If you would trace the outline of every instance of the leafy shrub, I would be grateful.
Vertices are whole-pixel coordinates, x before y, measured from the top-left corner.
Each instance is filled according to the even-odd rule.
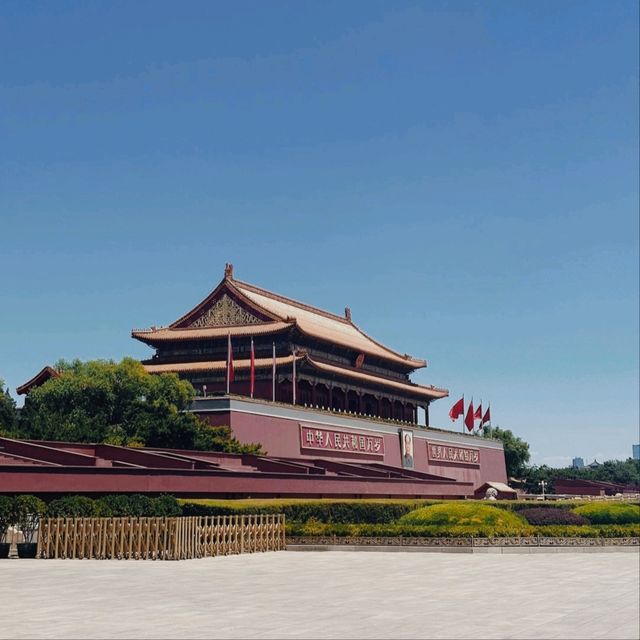
[[[33,542],[34,534],[38,527],[39,519],[43,516],[46,511],[46,505],[44,501],[32,495],[20,495],[14,498],[14,514],[15,523],[24,535],[24,541],[28,543]]]
[[[7,529],[14,524],[14,499],[8,496],[0,495],[0,543],[4,541]]]
[[[182,515],[182,509],[178,501],[174,496],[165,494],[151,500],[151,513],[147,514],[148,515],[156,517],[174,517]]]
[[[32,542],[41,517],[43,516],[47,509],[47,505],[39,498],[29,495],[21,495],[14,498],[10,515],[14,525],[24,533],[24,542]]]
[[[455,503],[448,502],[421,508],[407,514],[400,519],[400,523],[419,525],[454,525],[469,526],[488,525],[498,528],[517,528],[526,523],[522,518],[511,512],[484,504],[475,502]]]
[[[115,494],[101,497],[95,501],[99,514],[104,517],[128,517],[133,515],[129,496],[125,495],[119,495]]]
[[[533,507],[519,511],[519,515],[523,516],[531,525],[580,525],[591,524],[587,518],[566,508],[543,508]]]
[[[629,503],[620,503],[594,502],[588,504],[582,505],[574,509],[574,512],[587,518],[593,524],[625,524],[640,523],[640,505]]]
[[[48,513],[51,517],[171,517],[181,515],[182,510],[175,497],[168,495],[163,495],[157,498],[151,498],[141,494],[123,495],[108,495],[95,500],[82,496],[67,496],[53,501],[49,504]]]
[[[95,517],[99,515],[96,501],[84,496],[64,496],[64,497],[54,500],[47,506],[47,515],[51,517]]]

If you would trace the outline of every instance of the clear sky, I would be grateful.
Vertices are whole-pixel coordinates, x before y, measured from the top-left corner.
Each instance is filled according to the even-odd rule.
[[[453,429],[447,410],[460,395],[491,403],[494,424],[511,429],[530,443],[534,462],[562,466],[573,458],[628,458],[638,435],[638,2],[634,0],[485,2],[319,1],[269,2],[55,1],[2,0],[0,10],[0,375],[12,389],[56,359],[147,357],[153,352],[130,338],[130,329],[170,323],[201,300],[222,278],[224,262],[234,262],[236,277],[339,313],[349,304],[356,324],[387,345],[430,361],[413,380],[449,388],[452,397],[432,405],[432,424]]]

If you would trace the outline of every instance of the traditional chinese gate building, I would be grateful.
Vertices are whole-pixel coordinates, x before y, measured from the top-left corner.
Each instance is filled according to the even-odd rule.
[[[392,350],[373,339],[354,324],[348,307],[342,317],[235,279],[232,265],[226,266],[223,280],[203,301],[167,327],[132,331],[132,336],[154,348],[155,355],[142,363],[151,374],[173,372],[190,381],[199,392],[192,409],[211,424],[231,426],[235,436],[243,442],[260,442],[269,455],[296,459],[325,458],[345,464],[380,464],[402,469],[404,473],[428,473],[478,486],[487,481],[507,482],[503,450],[501,443],[429,427],[429,406],[433,401],[449,396],[446,389],[415,384],[409,374],[427,365],[426,361]],[[235,378],[226,394],[227,354],[231,338]],[[408,431],[413,447],[411,464],[403,460],[401,440]],[[250,398],[251,340],[255,351],[255,394]]]
[[[250,396],[250,346],[253,339],[255,352],[255,398],[418,424],[418,407],[423,409],[428,426],[430,402],[448,396],[448,390],[412,383],[409,376],[414,370],[425,367],[427,361],[396,352],[371,338],[354,324],[349,308],[340,316],[285,297],[235,279],[232,265],[227,265],[223,280],[203,301],[167,327],[133,331],[132,336],[154,348],[156,352],[152,359],[142,361],[148,371],[154,373],[174,372],[190,381],[202,395],[223,394],[226,390],[226,378],[228,339],[232,341],[235,377],[229,388],[230,394]],[[273,373],[275,351],[275,381]]]

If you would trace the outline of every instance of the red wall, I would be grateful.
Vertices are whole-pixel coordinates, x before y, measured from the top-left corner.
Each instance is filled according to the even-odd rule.
[[[351,455],[319,450],[310,450],[308,454],[301,453],[299,429],[300,420],[232,411],[226,412],[200,414],[202,418],[215,425],[227,425],[231,427],[234,436],[244,443],[261,443],[267,455],[277,457],[324,458],[358,462],[380,462],[401,468],[400,438],[398,434],[379,431],[375,433],[384,437],[385,456],[369,456],[362,454]],[[424,435],[428,438],[428,431],[414,429],[414,454],[415,470],[439,475],[470,483],[477,487],[488,481],[507,483],[506,470],[503,449],[481,447],[483,438],[467,438],[465,442],[446,442],[447,445],[479,449],[480,465],[428,461],[426,440],[416,434]],[[358,428],[350,428],[320,424],[320,428],[351,432],[358,432]],[[315,424],[313,420],[304,420],[304,424]],[[368,422],[367,425],[370,429],[375,423]]]

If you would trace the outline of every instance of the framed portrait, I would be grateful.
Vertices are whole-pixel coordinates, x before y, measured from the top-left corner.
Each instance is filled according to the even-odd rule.
[[[400,430],[400,444],[402,467],[408,469],[414,469],[414,455],[413,436],[413,432],[409,430]]]

